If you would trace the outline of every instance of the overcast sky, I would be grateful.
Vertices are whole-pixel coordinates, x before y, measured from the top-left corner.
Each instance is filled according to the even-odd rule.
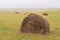
[[[60,8],[60,0],[0,0],[0,8]]]

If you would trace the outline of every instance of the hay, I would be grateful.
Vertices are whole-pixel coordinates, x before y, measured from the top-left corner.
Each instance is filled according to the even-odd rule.
[[[37,33],[44,34],[49,33],[49,24],[47,20],[41,16],[36,14],[32,14],[34,13],[30,14],[23,20],[20,31],[22,33]]]
[[[15,14],[19,14],[19,12],[15,12]]]
[[[43,13],[43,15],[48,16],[48,14],[47,13]]]

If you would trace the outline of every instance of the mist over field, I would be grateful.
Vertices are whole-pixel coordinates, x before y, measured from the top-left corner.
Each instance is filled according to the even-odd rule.
[[[34,13],[36,13],[40,11],[45,11],[46,12],[50,10],[52,11],[57,10],[57,11],[60,10],[59,8],[3,8],[1,9],[0,10],[0,14],[15,14],[15,12],[22,13],[26,13],[30,12],[30,13],[34,11]]]

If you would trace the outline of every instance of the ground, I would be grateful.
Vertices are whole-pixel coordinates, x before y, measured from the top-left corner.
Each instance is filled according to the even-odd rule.
[[[56,10],[58,11],[50,11],[52,10],[48,11],[47,10],[48,16],[43,16],[49,21],[50,25],[50,33],[47,35],[33,34],[23,34],[19,32],[20,30],[21,24],[23,20],[26,15],[27,14],[21,14],[23,13],[19,14],[13,14],[15,13],[7,14],[9,13],[2,14],[1,12],[0,17],[0,40],[60,40],[60,11]],[[43,11],[42,10],[39,14],[43,15]]]

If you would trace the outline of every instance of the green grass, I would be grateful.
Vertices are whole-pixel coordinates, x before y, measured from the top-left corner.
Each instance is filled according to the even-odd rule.
[[[51,32],[47,35],[43,35],[35,34],[25,34],[19,33],[21,24],[23,20],[26,15],[27,14],[0,14],[0,40],[60,40],[60,11],[48,11],[48,16],[44,17],[49,21],[50,25],[50,28]],[[44,12],[40,12],[42,13]],[[43,14],[41,14],[41,15],[42,15]]]

